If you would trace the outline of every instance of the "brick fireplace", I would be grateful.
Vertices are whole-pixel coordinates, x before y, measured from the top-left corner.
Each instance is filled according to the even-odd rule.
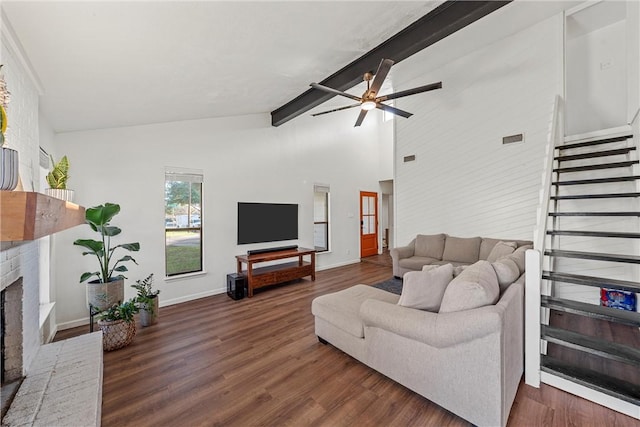
[[[7,288],[0,291],[0,324],[2,363],[1,379],[2,385],[13,382],[22,378],[23,374],[22,354],[23,350],[23,321],[22,304],[23,294],[22,277],[12,283]]]

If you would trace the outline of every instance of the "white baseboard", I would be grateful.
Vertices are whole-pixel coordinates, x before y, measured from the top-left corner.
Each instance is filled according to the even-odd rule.
[[[542,382],[562,390],[593,402],[629,416],[640,420],[640,407],[631,403],[581,385],[549,373],[545,372],[541,372],[540,378]]]
[[[316,271],[321,271],[335,268],[349,265],[354,264],[361,262],[359,258],[355,259],[333,264],[320,267],[316,266]]]
[[[159,306],[162,307],[170,306],[172,305],[190,301],[215,295],[226,293],[226,287],[218,288],[204,292],[166,300],[161,299]]]
[[[160,307],[164,307],[190,301],[215,295],[226,293],[226,288],[217,288],[209,291],[188,295],[182,297],[166,300],[160,299]],[[82,326],[89,326],[89,316],[75,320],[57,324],[57,330],[64,330]]]

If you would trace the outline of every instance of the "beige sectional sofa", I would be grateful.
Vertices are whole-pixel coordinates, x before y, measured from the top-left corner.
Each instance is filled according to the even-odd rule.
[[[478,426],[505,426],[523,373],[523,333],[524,253],[525,247],[493,262],[481,260],[453,275],[454,267],[444,264],[406,275],[401,296],[367,285],[360,284],[344,290],[314,298],[311,311],[315,317],[315,332],[321,342],[329,343],[365,364],[439,405]],[[409,295],[409,289],[422,294],[422,299]],[[412,309],[411,297],[417,302]]]
[[[391,249],[390,253],[393,263],[393,276],[400,278],[408,271],[420,271],[424,265],[438,265],[451,264],[455,266],[461,266],[473,264],[479,260],[486,260],[494,247],[499,241],[508,241],[504,239],[476,237],[466,238],[456,237],[441,233],[432,235],[417,235],[407,246]],[[509,240],[516,243],[517,247],[531,245],[532,241],[514,240]]]

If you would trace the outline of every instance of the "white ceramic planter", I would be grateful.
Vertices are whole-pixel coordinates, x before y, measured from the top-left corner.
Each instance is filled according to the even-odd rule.
[[[124,279],[119,279],[106,283],[102,283],[98,281],[94,281],[86,283],[87,293],[87,305],[91,306],[100,311],[104,311],[113,305],[118,304],[124,301]]]
[[[45,194],[52,197],[66,201],[71,202],[73,202],[74,195],[74,191],[69,189],[53,189],[49,188],[45,190]]]
[[[6,147],[2,147],[0,157],[0,190],[13,190],[17,187],[19,180],[19,162],[18,151]]]

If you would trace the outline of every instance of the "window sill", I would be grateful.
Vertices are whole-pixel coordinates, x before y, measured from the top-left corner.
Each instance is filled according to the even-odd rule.
[[[170,276],[165,276],[165,282],[170,282],[179,280],[184,279],[188,279],[194,277],[203,276],[207,274],[207,272],[203,270],[198,272],[188,273],[178,275]]]

